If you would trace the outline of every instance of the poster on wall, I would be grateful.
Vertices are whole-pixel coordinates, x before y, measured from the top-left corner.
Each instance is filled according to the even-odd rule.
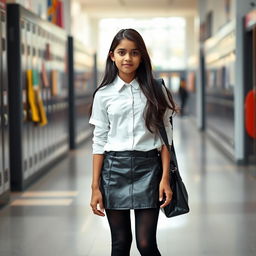
[[[61,0],[48,0],[47,3],[48,8],[47,11],[48,21],[49,21],[58,26],[63,28],[63,4]]]

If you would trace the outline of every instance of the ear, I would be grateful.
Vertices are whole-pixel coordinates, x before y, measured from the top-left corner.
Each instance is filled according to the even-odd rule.
[[[109,55],[112,61],[115,61],[114,54],[111,50],[109,54]]]

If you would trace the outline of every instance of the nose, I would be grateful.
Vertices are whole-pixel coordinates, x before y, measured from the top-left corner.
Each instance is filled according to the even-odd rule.
[[[126,53],[125,58],[125,60],[130,60],[131,58],[131,57],[130,53]]]

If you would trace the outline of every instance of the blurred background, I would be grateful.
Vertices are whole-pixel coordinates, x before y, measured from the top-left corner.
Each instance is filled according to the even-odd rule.
[[[181,111],[174,117],[174,139],[182,176],[188,188],[190,198],[191,214],[170,220],[159,218],[159,243],[165,255],[203,255],[244,256],[256,254],[256,103],[256,0],[56,0],[0,0],[0,49],[1,53],[0,70],[0,227],[0,254],[4,256],[15,255],[109,255],[110,246],[109,231],[105,220],[100,220],[90,213],[91,147],[92,128],[88,123],[89,117],[88,112],[94,91],[101,81],[110,44],[115,34],[122,28],[133,28],[139,31],[144,39],[151,58],[154,75],[164,79]],[[138,255],[134,243],[131,255]],[[103,246],[96,245],[99,238]]]

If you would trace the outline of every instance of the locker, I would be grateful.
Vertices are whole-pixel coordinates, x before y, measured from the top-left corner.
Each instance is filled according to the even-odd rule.
[[[30,122],[27,123],[27,133],[28,137],[27,137],[28,153],[28,177],[30,177],[33,173],[33,166],[34,168],[33,159],[33,151],[34,153],[33,144],[34,131],[33,128],[33,123],[31,122],[32,118],[32,114],[30,110],[28,112],[28,117]],[[26,34],[27,54],[27,63],[26,70],[32,69],[32,23],[29,21],[27,21],[26,26]],[[27,84],[27,82],[25,79],[25,84]]]
[[[3,106],[2,102],[3,90],[3,81],[2,76],[3,78],[2,71],[2,59],[0,59],[0,199],[2,195],[4,190],[4,183],[3,179],[4,167],[4,155],[3,148],[4,150],[3,141]],[[0,49],[1,55],[2,57],[2,43],[0,39]],[[0,26],[0,38],[2,37],[2,29]]]
[[[63,130],[67,129],[68,122],[67,115],[60,113],[58,103],[67,100],[60,95],[55,96],[51,94],[51,80],[49,87],[42,87],[41,73],[39,80],[41,97],[43,100],[48,120],[48,124],[44,127],[40,126],[40,123],[32,120],[31,106],[28,95],[26,73],[27,70],[36,70],[41,72],[43,61],[45,62],[45,67],[48,78],[50,81],[50,75],[53,69],[56,69],[56,61],[51,58],[47,55],[59,54],[58,58],[65,54],[66,44],[67,37],[65,31],[48,22],[43,20],[17,4],[8,4],[8,17],[13,17],[8,19],[8,47],[14,50],[8,53],[9,65],[8,63],[10,81],[9,85],[11,92],[9,97],[11,106],[10,117],[10,129],[13,135],[11,139],[10,146],[11,156],[18,160],[11,163],[11,184],[12,190],[23,190],[30,184],[48,170],[50,165],[67,152],[67,147],[68,134],[65,134],[64,142],[66,145],[66,149],[61,152],[57,150],[60,138]],[[65,82],[66,80],[64,67],[64,63],[61,63],[59,72]],[[59,48],[62,51],[60,56]],[[62,125],[67,125],[63,128]]]
[[[29,175],[29,151],[28,147],[29,135],[29,129],[28,124],[29,114],[27,94],[26,85],[27,78],[26,77],[26,73],[28,57],[28,47],[26,37],[27,26],[27,22],[25,19],[21,19],[21,42],[22,46],[21,51],[21,77],[22,99],[22,104],[23,108],[22,117],[22,138],[23,144],[22,142],[23,162],[23,166],[24,178],[27,179]]]
[[[7,57],[6,50],[7,52],[6,41],[6,13],[5,9],[0,8],[0,50],[1,54],[0,61],[0,206],[6,204],[9,200],[10,195],[9,191],[10,183],[10,171],[9,164],[10,160],[9,155],[9,113],[8,109],[9,107],[8,103],[7,76]]]
[[[36,169],[36,162],[35,164],[36,157],[36,153],[37,147],[36,131],[35,126],[33,122],[30,122],[30,127],[31,135],[29,143],[30,147],[30,164],[31,162],[30,176],[31,176],[35,173]],[[29,64],[29,68],[32,69],[33,69],[35,65],[34,50],[34,26],[33,22],[30,22],[30,24],[29,39],[28,37],[30,47]]]
[[[41,57],[41,49],[42,47],[41,42],[42,44],[41,27],[39,26],[37,26],[37,43],[36,41],[37,48],[37,52],[36,50],[38,63],[37,66],[38,72],[42,71],[42,63],[43,59]],[[44,131],[45,131],[44,127],[40,127],[39,136],[39,140],[38,159],[38,169],[40,169],[43,165],[43,158],[44,140]],[[42,81],[42,74],[39,78],[39,82],[41,86],[40,89],[40,96],[43,101],[42,88],[43,90]]]
[[[37,160],[38,142],[38,129],[35,124],[32,124],[31,122],[32,132],[32,137],[30,142],[32,145],[32,150],[31,154],[32,160],[32,169],[31,174],[34,174],[37,170],[38,166],[37,165]],[[36,25],[33,23],[31,23],[31,58],[32,64],[31,62],[31,67],[33,70],[36,69],[37,65],[36,50],[35,51],[36,43]]]
[[[7,57],[6,36],[6,17],[4,12],[2,12],[1,15],[2,38],[2,46],[1,44],[2,50],[2,79],[3,83],[2,90],[3,98],[2,96],[3,116],[3,128],[4,156],[4,176],[3,174],[4,182],[4,191],[10,190],[9,189],[9,176],[10,178],[9,171],[10,171],[9,164],[9,121],[8,100],[8,94],[7,65]]]
[[[34,149],[35,147],[34,156],[34,172],[36,172],[39,168],[40,170],[39,152],[40,154],[40,143],[41,127],[38,125],[34,125],[35,135],[34,140],[33,138],[34,144]],[[39,66],[38,49],[38,28],[37,24],[33,24],[33,69],[37,70],[39,73]]]

